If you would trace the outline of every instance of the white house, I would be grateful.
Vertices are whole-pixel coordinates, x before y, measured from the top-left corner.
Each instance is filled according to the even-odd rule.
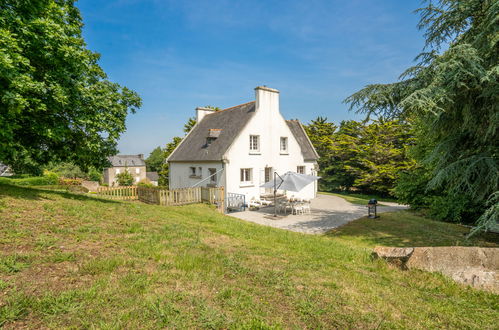
[[[282,174],[288,171],[316,175],[318,168],[317,161],[318,155],[299,121],[295,120],[285,120],[280,113],[279,100],[279,90],[260,86],[255,88],[256,100],[220,111],[204,108],[196,108],[197,123],[168,158],[170,189],[198,186],[224,186],[228,193],[244,194],[247,201],[254,198],[259,199],[263,194],[272,194],[272,189],[259,188],[262,184],[271,180],[274,172]],[[309,185],[299,192],[285,192],[290,196],[301,198],[315,198],[317,190],[317,181]]]

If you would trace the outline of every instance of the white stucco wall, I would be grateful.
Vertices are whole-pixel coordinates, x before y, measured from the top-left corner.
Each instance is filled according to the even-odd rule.
[[[265,167],[272,167],[272,170],[281,175],[288,171],[297,172],[297,166],[305,166],[305,174],[315,174],[314,169],[315,162],[304,162],[300,147],[279,111],[279,93],[266,90],[256,90],[256,95],[257,102],[255,115],[241,132],[226,154],[227,162],[226,167],[227,183],[226,192],[242,193],[246,195],[246,200],[250,200],[254,197],[259,198],[261,194],[266,193],[265,189],[259,187],[264,183]],[[287,196],[294,196],[300,198],[315,198],[317,184],[312,183],[300,192],[287,192]],[[240,168],[252,168],[252,182],[249,186],[240,183]],[[249,145],[250,135],[259,135],[260,149],[259,153],[250,152]],[[288,137],[288,152],[284,155],[280,150],[280,137]]]
[[[169,165],[170,176],[169,185],[170,189],[174,189],[181,188],[191,187],[202,180],[206,179],[209,175],[209,168],[215,168],[217,172],[222,169],[222,162],[171,162]],[[190,167],[196,167],[196,169],[201,168],[201,178],[196,178],[190,177]],[[217,186],[223,186],[226,184],[223,180],[223,171],[216,175],[217,183],[216,181]],[[211,179],[207,179],[197,186],[207,187],[206,186],[212,183]]]

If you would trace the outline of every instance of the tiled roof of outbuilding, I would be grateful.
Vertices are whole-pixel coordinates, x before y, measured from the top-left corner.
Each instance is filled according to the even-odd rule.
[[[131,166],[129,167],[138,166],[144,166],[146,165],[144,159],[139,155],[116,155],[114,156],[108,157],[109,162],[111,163],[112,167],[120,167]]]

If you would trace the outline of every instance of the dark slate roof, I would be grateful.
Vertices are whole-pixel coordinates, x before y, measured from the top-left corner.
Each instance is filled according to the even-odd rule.
[[[288,126],[295,137],[297,141],[300,146],[304,160],[317,160],[319,157],[316,151],[308,137],[304,129],[301,124],[298,120],[285,120]]]
[[[191,131],[173,153],[169,156],[168,161],[221,161],[225,153],[241,130],[242,130],[255,113],[255,103],[254,101],[206,115]],[[219,135],[215,138],[212,129],[219,129]],[[207,145],[207,138],[211,136],[211,143]]]
[[[144,166],[146,165],[144,160],[141,155],[118,155],[114,156],[108,157],[109,162],[111,163],[112,167],[136,166]]]
[[[157,172],[146,172],[146,178],[150,180],[151,181],[157,181],[159,180],[159,176]]]

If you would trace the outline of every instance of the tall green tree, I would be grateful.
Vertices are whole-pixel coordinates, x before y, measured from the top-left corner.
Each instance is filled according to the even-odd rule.
[[[350,108],[367,115],[409,118],[422,127],[420,138],[432,140],[433,146],[424,157],[424,162],[429,164],[432,172],[427,189],[444,188],[453,196],[465,195],[475,203],[482,205],[481,217],[475,219],[479,228],[488,229],[495,225],[499,216],[499,174],[498,161],[499,139],[499,37],[499,2],[494,0],[441,0],[428,2],[424,8],[418,9],[421,16],[419,28],[425,31],[426,45],[424,50],[417,58],[419,62],[401,75],[400,81],[390,84],[378,84],[370,85],[344,100],[350,104]]]
[[[377,120],[368,125],[363,126],[361,138],[358,145],[360,149],[356,159],[357,163],[352,165],[360,169],[356,174],[354,185],[358,188],[364,191],[372,191],[386,195],[390,194],[395,185],[397,180],[402,172],[413,166],[413,160],[408,157],[408,149],[414,143],[413,132],[410,126],[399,121],[389,121]]]
[[[149,157],[145,160],[147,168],[148,171],[152,171],[156,172],[160,170],[164,161],[165,157],[164,156],[164,151],[160,148],[162,147],[158,146],[150,153]]]
[[[163,159],[165,160],[162,164],[161,169],[158,174],[159,174],[159,185],[164,186],[168,186],[169,184],[169,164],[165,161],[168,157],[180,143],[183,139],[179,137],[174,137],[170,143],[167,143],[165,148],[163,152]]]
[[[140,97],[134,92],[108,80],[98,63],[100,55],[87,49],[82,34],[83,23],[79,11],[71,0],[39,0],[35,1],[21,0],[0,0],[0,161],[22,169],[24,164],[46,164],[50,161],[70,161],[84,169],[90,166],[103,167],[107,162],[106,157],[116,153],[117,138],[125,131],[125,120],[128,113],[133,112],[141,105]],[[34,172],[36,166],[23,167]]]

